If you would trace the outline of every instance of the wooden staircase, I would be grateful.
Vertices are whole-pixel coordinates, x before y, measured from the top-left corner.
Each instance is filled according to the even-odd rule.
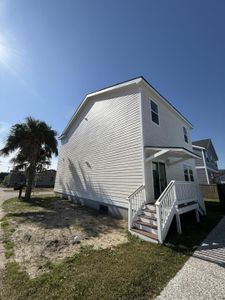
[[[156,212],[156,208],[154,204],[148,204],[144,205],[140,212],[137,216],[136,220],[133,222],[131,230],[133,233],[139,236],[145,236],[147,241],[148,240],[149,240],[153,242],[158,242],[157,220]]]
[[[204,202],[200,193],[199,188],[194,182],[181,182],[172,180],[154,204],[146,203],[145,187],[143,184],[128,197],[128,226],[130,233],[137,236],[143,240],[163,244],[174,217],[176,217],[177,229],[178,233],[182,233],[180,218],[180,215],[194,209],[196,214],[196,219],[199,223],[199,213],[205,216],[206,212]]]

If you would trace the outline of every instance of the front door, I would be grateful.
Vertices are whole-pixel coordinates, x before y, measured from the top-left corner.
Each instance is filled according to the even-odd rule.
[[[154,193],[154,198],[157,199],[158,199],[160,195],[166,187],[167,185],[166,173],[165,164],[160,162],[153,162],[152,165],[153,171],[153,175]]]

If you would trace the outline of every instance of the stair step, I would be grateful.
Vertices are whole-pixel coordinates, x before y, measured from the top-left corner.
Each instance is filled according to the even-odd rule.
[[[152,218],[147,216],[144,214],[140,215],[139,216],[139,220],[144,223],[153,225],[157,225],[157,220],[156,218]]]
[[[143,235],[150,238],[155,240],[158,241],[158,236],[155,234],[148,232],[144,231],[134,228],[132,228],[132,232],[133,231],[141,235]]]
[[[156,212],[152,210],[146,209],[145,208],[142,212],[147,216],[151,217],[156,218]]]
[[[156,221],[157,221],[156,213],[153,217],[145,215],[143,211],[140,215],[139,213],[139,217],[141,217],[149,220]]]
[[[156,208],[154,204],[146,204],[146,208],[149,210],[156,212]]]
[[[157,225],[146,223],[139,220],[138,220],[134,223],[139,224],[146,226],[150,228],[157,229]]]
[[[157,231],[157,226],[146,223],[144,223],[140,221],[137,221],[133,223],[133,227],[137,228],[138,229],[143,231],[148,232],[155,234],[159,233]]]

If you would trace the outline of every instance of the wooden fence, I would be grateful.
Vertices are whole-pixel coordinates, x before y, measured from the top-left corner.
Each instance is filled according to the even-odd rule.
[[[200,188],[202,195],[204,198],[215,199],[219,199],[218,191],[217,189],[217,185],[215,184],[200,184]]]

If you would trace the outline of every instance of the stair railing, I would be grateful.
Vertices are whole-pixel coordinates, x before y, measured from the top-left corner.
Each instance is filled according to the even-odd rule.
[[[168,231],[174,216],[176,212],[176,206],[177,202],[176,189],[175,182],[173,179],[167,186],[166,188],[160,196],[155,203],[156,207],[157,221],[158,237],[159,243],[163,243]]]
[[[128,202],[128,225],[129,231],[132,227],[132,225],[136,218],[137,218],[138,214],[139,213],[146,202],[145,186],[143,185],[142,185],[138,188],[127,198]]]

